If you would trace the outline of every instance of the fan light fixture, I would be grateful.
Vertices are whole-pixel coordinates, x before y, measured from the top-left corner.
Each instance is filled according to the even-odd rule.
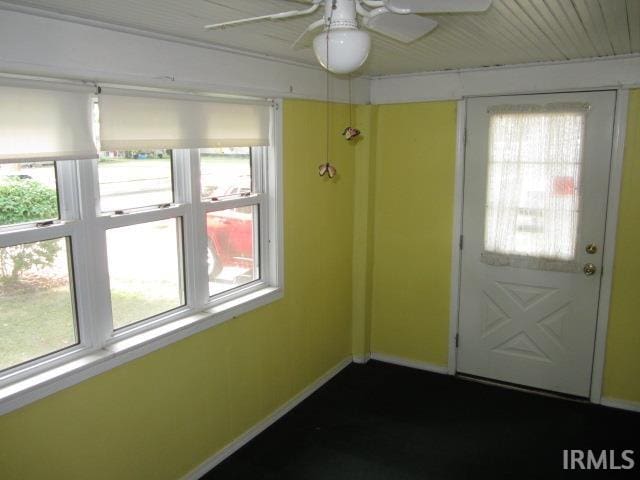
[[[316,36],[313,42],[313,48],[317,59],[323,67],[336,74],[348,74],[358,69],[364,64],[368,57],[370,49],[370,38],[368,33],[357,29],[344,29],[342,30],[333,30],[323,32]]]
[[[355,4],[354,0],[325,0],[325,12],[323,21],[324,31],[316,36],[313,41],[313,49],[316,57],[320,64],[332,73],[341,74],[349,74],[362,66],[368,57],[371,44],[369,34],[358,29]]]

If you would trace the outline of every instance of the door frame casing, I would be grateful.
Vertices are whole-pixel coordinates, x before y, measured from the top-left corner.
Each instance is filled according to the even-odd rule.
[[[454,201],[454,210],[451,258],[450,316],[448,362],[448,372],[451,376],[457,373],[458,326],[460,301],[462,234],[462,227],[464,200],[464,178],[466,134],[466,98],[457,101],[456,147]]]
[[[627,88],[589,89],[589,91],[615,90],[616,95],[610,170],[609,174],[603,258],[596,326],[596,332],[589,399],[593,403],[601,403],[610,301],[611,297],[620,194],[629,96]],[[466,112],[467,100],[476,96],[468,96],[457,102],[457,120],[454,203],[452,238],[449,342],[448,365],[448,373],[453,376],[457,371],[457,342],[459,326],[460,293],[461,277],[461,240],[463,217],[466,132]],[[531,94],[568,93],[573,91],[559,91],[557,92],[525,92]]]

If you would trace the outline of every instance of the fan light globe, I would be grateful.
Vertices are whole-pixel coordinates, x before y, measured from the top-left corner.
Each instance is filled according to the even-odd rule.
[[[341,29],[321,33],[314,38],[313,45],[314,52],[320,64],[331,72],[337,74],[348,74],[360,68],[365,62],[368,56],[370,49],[370,38],[367,32],[356,29]],[[329,35],[329,43],[327,49],[327,35]],[[328,50],[329,58],[327,63],[327,51]]]

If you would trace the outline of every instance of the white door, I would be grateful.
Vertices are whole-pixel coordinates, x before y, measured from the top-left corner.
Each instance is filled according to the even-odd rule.
[[[467,135],[466,139],[458,361],[459,372],[506,382],[585,397],[589,397],[600,284],[615,99],[615,92],[598,92],[512,96],[470,99],[467,103]]]

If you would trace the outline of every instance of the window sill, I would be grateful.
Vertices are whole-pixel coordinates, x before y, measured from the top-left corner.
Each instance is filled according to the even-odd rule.
[[[0,388],[0,416],[8,413],[61,390],[178,341],[236,317],[251,310],[271,303],[283,297],[283,289],[276,287],[267,287],[188,316],[126,338],[115,342],[97,351],[89,351],[85,355],[46,371],[7,385]]]

